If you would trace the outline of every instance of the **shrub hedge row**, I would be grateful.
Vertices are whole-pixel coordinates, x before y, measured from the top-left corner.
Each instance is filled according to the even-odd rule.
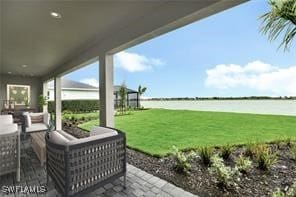
[[[62,111],[67,111],[76,112],[90,112],[99,110],[99,100],[66,100],[62,101]],[[50,112],[54,112],[54,102],[52,101],[48,101],[48,111]]]

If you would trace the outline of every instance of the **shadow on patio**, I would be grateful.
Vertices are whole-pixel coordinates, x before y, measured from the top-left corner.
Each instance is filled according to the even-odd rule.
[[[7,174],[0,177],[0,183],[1,191],[0,196],[51,196],[49,197],[57,196],[61,196],[55,188],[51,178],[49,178],[49,182],[47,184],[46,171],[46,165],[42,166],[31,145],[31,136],[21,142],[21,176],[19,184],[16,181],[14,173]],[[101,187],[90,193],[86,193],[85,196],[103,196],[117,196],[115,197],[126,196],[130,197],[137,196],[178,196],[189,197],[194,195],[183,190],[165,181],[143,171],[133,166],[128,164],[127,167],[127,187],[125,190],[123,187],[123,177],[105,185],[104,187]],[[23,186],[22,190],[25,189],[25,186],[32,187],[41,186],[45,186],[48,192],[41,194],[32,193],[26,194],[22,193],[20,189],[18,193],[13,193],[5,194],[4,191],[8,191],[7,186]]]

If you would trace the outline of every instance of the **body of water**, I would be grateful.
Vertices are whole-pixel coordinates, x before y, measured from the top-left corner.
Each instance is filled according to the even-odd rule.
[[[208,111],[233,112],[244,113],[264,114],[285,115],[291,115],[296,116],[296,100],[200,100],[188,101],[182,100],[180,101],[141,101],[141,105],[147,108],[159,108],[170,109],[185,110]]]

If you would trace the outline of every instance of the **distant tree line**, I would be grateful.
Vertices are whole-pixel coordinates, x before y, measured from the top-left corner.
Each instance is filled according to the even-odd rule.
[[[144,99],[147,100],[167,101],[172,100],[269,100],[267,99],[274,100],[296,100],[296,96],[281,96],[277,97],[263,96],[251,96],[247,97],[248,96],[244,97],[181,97],[163,98],[154,98]]]

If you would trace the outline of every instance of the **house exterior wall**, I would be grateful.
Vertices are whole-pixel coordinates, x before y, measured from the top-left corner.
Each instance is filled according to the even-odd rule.
[[[42,95],[42,89],[43,83],[41,79],[42,78],[34,77],[29,77],[17,76],[5,74],[1,74],[0,77],[0,110],[2,110],[3,106],[3,100],[7,100],[7,84],[25,85],[29,85],[30,87],[30,107],[35,109],[38,110],[38,97],[41,93]],[[20,105],[16,105],[15,107],[16,109],[21,108],[25,108],[25,106]]]
[[[62,90],[62,100],[99,100],[99,94],[98,90],[64,90],[66,89]],[[137,107],[137,93],[130,93],[129,96],[128,106],[133,107]],[[49,89],[48,91],[49,101],[53,101],[54,99],[54,91],[53,89]],[[116,105],[116,101],[119,103],[120,96],[118,95],[116,100],[116,95],[114,95],[115,107]]]
[[[94,91],[76,90],[62,90],[62,100],[97,100],[95,99],[99,100],[99,93],[98,91]],[[50,89],[48,90],[49,94],[49,100],[52,101],[54,100],[54,90],[52,89]]]

